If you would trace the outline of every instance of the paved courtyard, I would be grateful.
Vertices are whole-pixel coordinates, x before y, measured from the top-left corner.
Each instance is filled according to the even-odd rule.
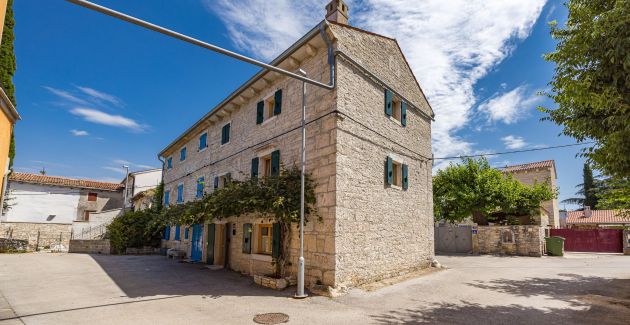
[[[370,292],[354,289],[346,296],[334,299],[315,296],[301,301],[290,298],[292,289],[279,292],[256,287],[250,278],[222,270],[214,271],[199,265],[178,263],[160,256],[113,256],[69,254],[16,254],[0,256],[0,325],[11,324],[173,324],[194,322],[200,324],[252,324],[253,315],[269,312],[283,312],[290,316],[290,324],[387,324],[391,323],[500,324],[630,324],[630,256],[583,254],[573,254],[565,258],[546,258],[477,256],[437,256],[447,269]]]

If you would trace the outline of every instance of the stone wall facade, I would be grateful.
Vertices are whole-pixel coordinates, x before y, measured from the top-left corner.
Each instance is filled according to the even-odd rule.
[[[97,254],[111,254],[111,248],[110,241],[105,239],[100,240],[70,240],[69,245],[69,253],[74,253]]]
[[[52,224],[9,222],[0,222],[0,237],[27,240],[30,250],[35,250],[39,248],[51,249],[61,251],[67,251],[69,246],[69,242],[71,238],[71,234],[72,224]]]
[[[430,119],[424,117],[430,108],[394,40],[332,24],[330,31],[335,47],[346,51],[410,102],[406,128],[389,118],[384,111],[384,94],[386,86],[366,76],[365,71],[338,57],[336,76],[337,87],[331,91],[312,86],[307,87],[307,121],[312,121],[306,128],[306,169],[316,182],[318,220],[313,216],[304,229],[305,284],[322,283],[329,286],[352,286],[427,267],[433,258],[433,228],[431,178],[431,138]],[[186,143],[172,146],[162,154],[165,159],[172,157],[173,167],[164,171],[165,190],[169,191],[170,203],[174,204],[177,197],[177,186],[183,184],[185,201],[195,200],[197,178],[204,177],[207,191],[212,191],[214,177],[230,173],[236,180],[250,177],[251,160],[280,149],[281,164],[287,167],[299,164],[301,139],[299,126],[301,117],[302,83],[289,78],[266,76],[266,87],[245,92],[239,108],[221,116],[217,113],[212,121],[185,136]],[[228,266],[233,270],[252,275],[267,275],[273,273],[274,267],[271,256],[257,253],[252,242],[252,254],[242,253],[243,225],[250,222],[255,227],[274,222],[261,216],[242,216],[216,222],[215,240],[220,237],[220,245],[229,245]],[[307,72],[309,77],[318,80],[328,80],[329,76],[326,48],[318,35],[309,45],[311,56],[300,60],[299,67]],[[282,114],[256,125],[256,103],[278,89],[283,91]],[[409,166],[409,189],[386,185],[384,164],[388,155]],[[291,232],[286,276],[296,276],[299,244],[298,231],[294,224]],[[162,247],[182,249],[190,256],[191,229],[186,240],[183,226],[177,242],[173,232]],[[221,127],[231,122],[231,138],[228,144],[220,145]],[[208,135],[208,148],[198,151],[198,138],[205,131]],[[215,247],[215,265],[225,262],[219,257],[222,247]],[[187,159],[180,163],[179,152],[184,145],[187,149]],[[204,225],[203,244],[209,238]],[[203,250],[204,262],[208,252],[204,244]],[[367,129],[360,124],[369,125],[373,130]]]
[[[545,231],[544,227],[531,225],[533,226],[475,226],[477,233],[475,234],[473,229],[473,253],[478,254],[490,254],[513,255],[541,257],[545,252]]]
[[[511,172],[513,177],[522,183],[530,186],[536,183],[542,183],[548,181],[553,189],[557,189],[557,182],[556,173],[553,167],[541,168]],[[560,228],[560,214],[557,198],[552,200],[543,202],[542,207],[548,212],[549,220],[548,224],[552,228]]]

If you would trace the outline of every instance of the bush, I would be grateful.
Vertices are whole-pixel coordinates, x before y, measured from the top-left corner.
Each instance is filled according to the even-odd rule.
[[[155,226],[153,221],[159,216],[159,211],[152,209],[142,211],[129,211],[122,215],[115,218],[107,227],[107,235],[110,240],[112,249],[115,254],[124,254],[127,248],[141,248],[145,246],[157,247],[160,243],[161,233],[162,229]]]

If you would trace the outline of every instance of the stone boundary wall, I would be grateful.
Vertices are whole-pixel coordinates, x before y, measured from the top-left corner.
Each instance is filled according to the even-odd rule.
[[[535,225],[529,225],[527,226],[476,226],[473,230],[473,253],[478,254],[490,254],[513,255],[541,257],[545,253],[545,232],[543,227]],[[511,243],[508,238],[512,239]]]
[[[75,253],[98,254],[110,254],[111,250],[110,241],[108,240],[70,240],[69,247],[69,253]]]
[[[28,246],[29,250],[35,250],[38,248],[50,249],[54,251],[67,251],[69,246],[69,242],[71,238],[71,234],[72,224],[54,224],[50,223],[46,224],[39,223],[17,222],[0,222],[0,237],[24,240],[28,241]]]

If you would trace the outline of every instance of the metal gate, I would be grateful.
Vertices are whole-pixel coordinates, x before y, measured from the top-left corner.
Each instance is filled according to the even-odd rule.
[[[442,253],[472,253],[472,226],[466,226],[440,225],[435,227],[434,237],[435,235],[435,251]]]
[[[585,252],[602,252],[619,253],[623,252],[623,230],[619,229],[551,229],[550,234],[552,236],[557,236],[565,238],[564,247],[565,251]]]

